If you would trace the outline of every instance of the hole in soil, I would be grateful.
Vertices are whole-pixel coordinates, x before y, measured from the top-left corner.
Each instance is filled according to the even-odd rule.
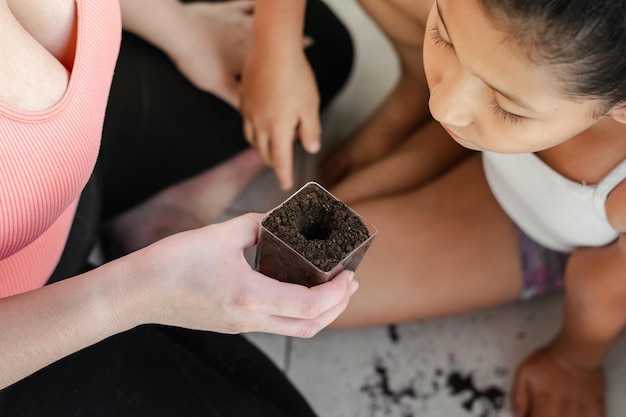
[[[319,212],[317,213],[309,213],[309,215],[305,216],[305,221],[300,224],[299,231],[306,240],[327,240],[332,233],[333,227],[328,216],[324,216],[324,212]]]

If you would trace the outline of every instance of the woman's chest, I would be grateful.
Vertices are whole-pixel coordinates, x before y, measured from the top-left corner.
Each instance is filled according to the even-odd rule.
[[[16,19],[27,32],[69,70],[73,64],[76,42],[76,31],[77,23],[76,0],[7,0],[8,5]]]

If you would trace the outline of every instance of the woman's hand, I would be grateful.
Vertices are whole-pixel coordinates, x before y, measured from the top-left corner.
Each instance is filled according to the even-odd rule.
[[[254,271],[244,257],[244,249],[253,246],[257,239],[260,214],[249,214],[224,222],[171,236],[129,256],[134,257],[141,263],[139,279],[149,292],[143,303],[135,302],[136,314],[142,315],[140,322],[155,322],[170,325],[227,333],[254,332],[266,332],[299,337],[311,337],[332,322],[346,307],[350,297],[357,287],[351,272],[345,271],[329,282],[312,288],[281,282]]]
[[[282,189],[290,189],[293,185],[293,146],[296,139],[300,140],[305,150],[310,153],[316,153],[320,148],[321,126],[319,116],[320,99],[314,75],[304,53],[303,41],[296,43],[296,47],[290,49],[286,42],[280,59],[273,59],[260,52],[253,51],[245,69],[241,87],[241,112],[244,119],[244,131],[247,140],[259,153],[267,165],[273,167]]]
[[[182,32],[171,35],[172,39],[163,45],[163,49],[184,76],[199,89],[216,95],[234,107],[239,108],[239,83],[245,61],[250,51],[252,40],[252,15],[254,7],[254,0],[232,0],[224,2],[204,2],[180,3],[181,16],[185,23],[181,26]]]
[[[556,355],[549,346],[535,352],[519,366],[515,380],[512,399],[515,411],[515,417],[604,417],[605,378],[602,369],[590,370],[581,370],[575,368]]]

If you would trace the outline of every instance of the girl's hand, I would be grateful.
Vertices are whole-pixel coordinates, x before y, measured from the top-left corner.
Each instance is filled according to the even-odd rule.
[[[254,271],[244,257],[244,249],[253,246],[257,239],[260,214],[249,214],[224,222],[171,236],[128,256],[137,258],[141,264],[137,286],[148,296],[143,298],[144,303],[134,302],[135,314],[141,314],[140,322],[153,322],[183,327],[226,333],[255,332],[266,332],[299,337],[311,337],[332,322],[346,307],[351,295],[358,286],[351,272],[345,271],[329,282],[312,288],[281,282]]]
[[[576,369],[554,354],[548,346],[533,353],[530,357],[526,359],[518,369],[514,384],[512,399],[516,417],[555,417],[559,416],[576,417],[604,417],[604,406],[605,384],[603,369],[589,371]]]
[[[239,83],[245,61],[250,52],[252,41],[252,17],[254,6],[254,0],[233,0],[224,2],[204,2],[180,3],[181,12],[185,23],[183,33],[173,34],[171,42],[164,46],[164,50],[183,75],[199,89],[216,95],[234,107],[239,108]]]
[[[305,150],[310,153],[316,153],[320,148],[321,127],[319,117],[320,100],[314,75],[303,52],[303,44],[295,42],[296,48],[290,48],[291,44],[281,51],[285,54],[279,59],[271,59],[261,53],[253,52],[246,66],[241,87],[241,112],[244,119],[244,132],[248,141],[259,153],[267,165],[273,167],[282,189],[290,189],[293,185],[293,146],[296,139],[300,140]]]

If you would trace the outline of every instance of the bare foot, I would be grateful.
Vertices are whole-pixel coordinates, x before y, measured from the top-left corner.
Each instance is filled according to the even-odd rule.
[[[184,181],[167,188],[140,204],[112,219],[104,228],[104,233],[107,256],[118,257],[144,247],[156,241],[172,234],[204,226],[213,222],[231,205],[247,184],[264,170],[265,166],[255,150],[248,149],[215,167]]]

